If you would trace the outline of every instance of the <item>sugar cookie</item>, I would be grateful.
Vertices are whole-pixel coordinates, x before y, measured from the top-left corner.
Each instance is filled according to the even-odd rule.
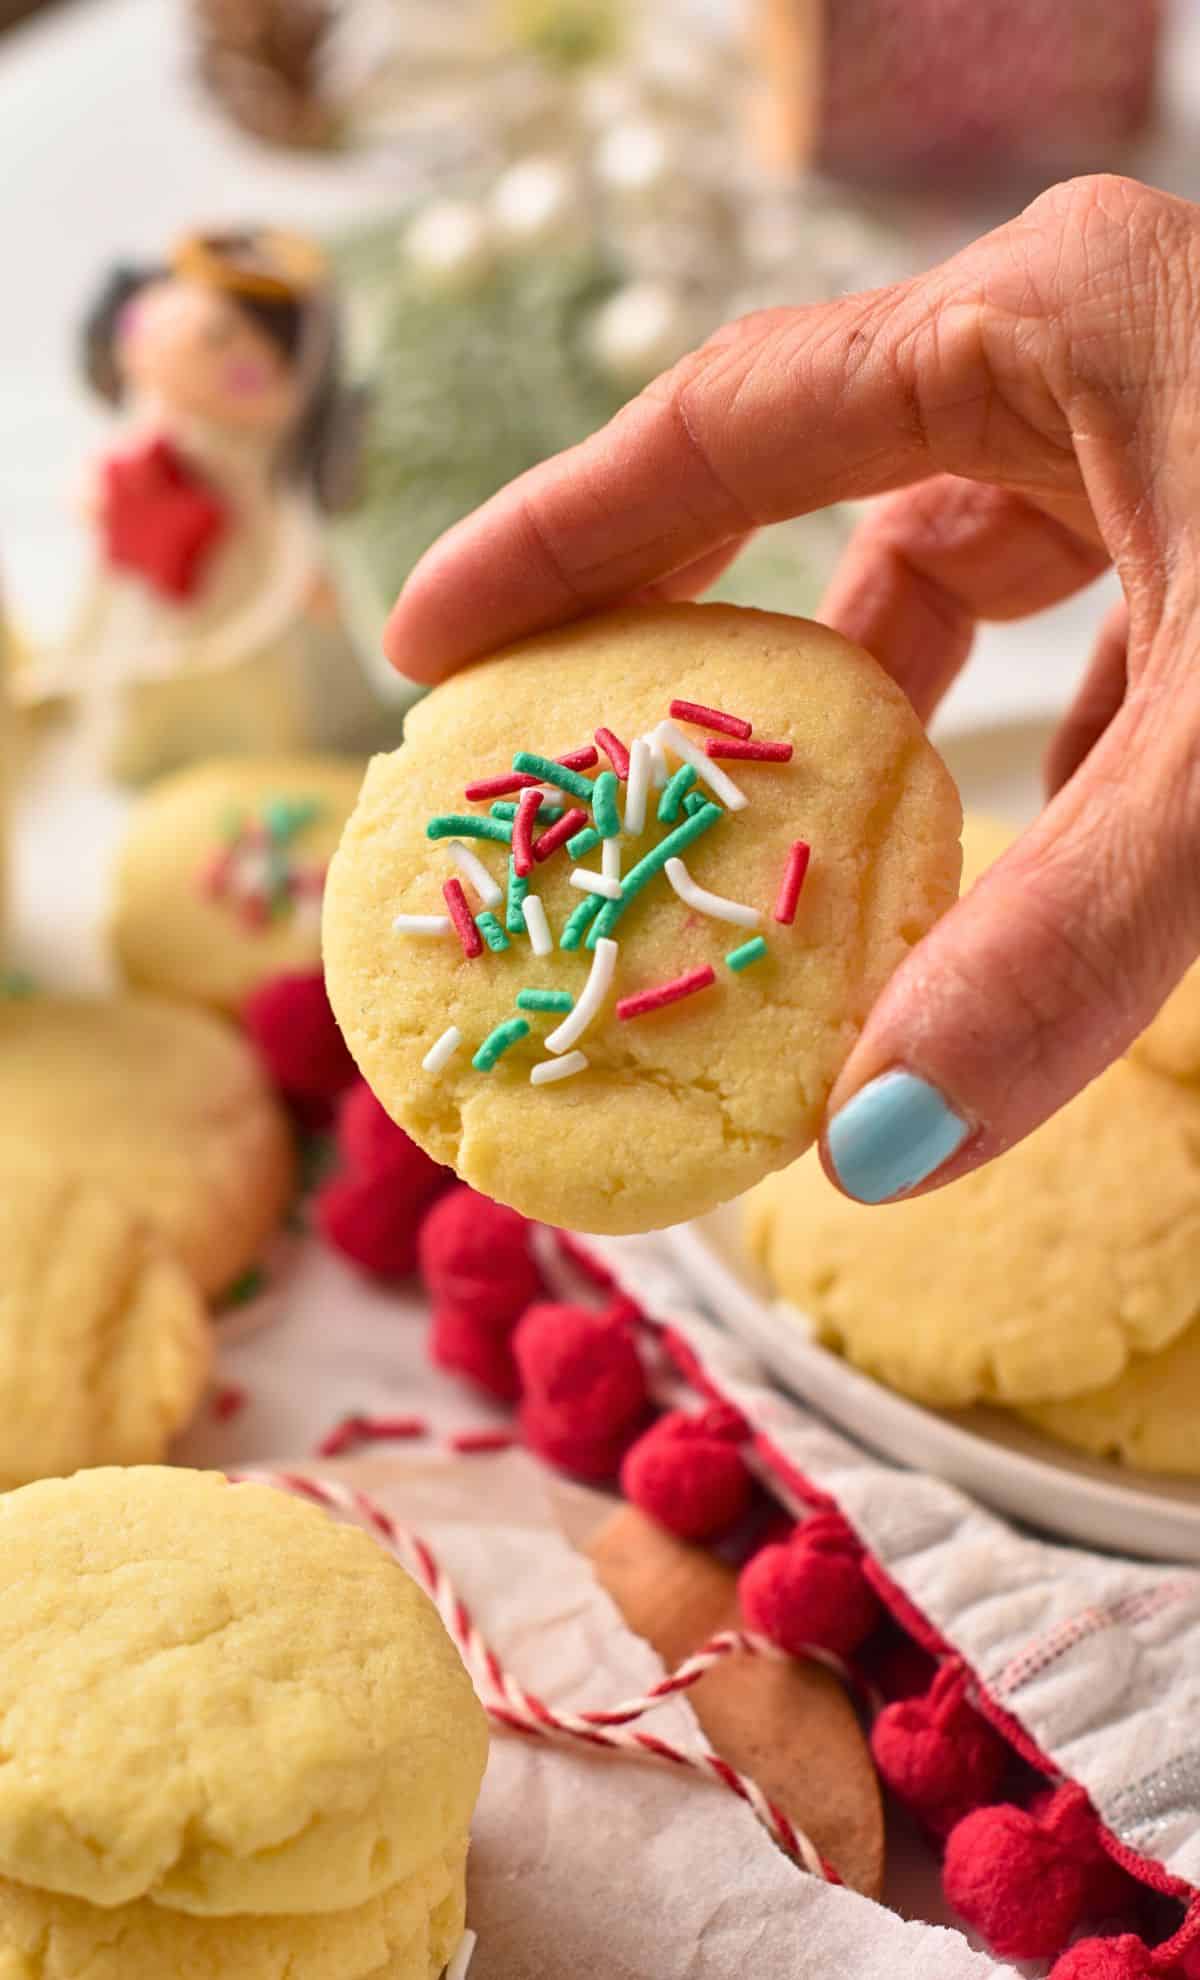
[[[469,1825],[487,1754],[486,1722],[463,1666],[432,1604],[412,1579],[371,1539],[304,1502],[260,1485],[231,1485],[215,1474],[149,1467],[87,1471],[0,1497],[0,1710],[6,1762],[0,1770],[0,1878],[108,1908],[141,1901],[203,1917],[350,1911],[389,1891],[400,1943],[429,1917],[429,1871],[452,1856],[460,1881]]]
[[[810,1317],[819,1339],[889,1385],[929,1404],[958,1407],[980,1399],[1037,1404],[1083,1395],[1119,1377],[1134,1354],[1159,1352],[1183,1333],[1200,1309],[1195,1260],[1200,1253],[1200,1098],[1120,1061],[1032,1135],[1001,1157],[939,1191],[910,1201],[870,1209],[845,1199],[826,1179],[814,1155],[751,1193],[745,1211],[746,1242],[778,1292]]]
[[[160,1231],[205,1294],[221,1292],[249,1267],[283,1216],[293,1185],[294,1159],[288,1126],[251,1050],[230,1025],[206,1013],[146,996],[92,999],[35,996],[0,1001],[0,1163],[33,1153],[93,1178],[140,1212]]]
[[[117,864],[111,932],[117,962],[131,985],[236,1012],[253,989],[272,976],[317,968],[320,958],[320,914],[326,866],[355,802],[362,768],[335,758],[314,757],[212,760],[163,778],[135,802]]]
[[[651,1229],[697,1214],[796,1156],[813,1138],[832,1084],[886,978],[955,897],[959,866],[957,793],[904,696],[864,652],[812,623],[723,606],[659,606],[617,612],[537,638],[442,685],[409,715],[403,749],[375,761],[329,874],[323,934],[330,996],[351,1048],[386,1109],[433,1156],[485,1193],[544,1220],[594,1232]]]
[[[170,1437],[187,1422],[203,1393],[211,1357],[211,1333],[204,1306],[191,1278],[149,1226],[98,1183],[63,1175],[54,1168],[13,1167],[7,1160],[0,1167],[0,1490],[92,1465],[150,1463],[163,1459]]]
[[[1193,1081],[1200,1079],[1200,964],[1195,964],[1183,977],[1149,1026],[1130,1048],[1130,1056],[1158,1072],[1176,1080]]]
[[[1018,836],[1017,828],[985,814],[966,811],[963,818],[961,892],[966,893],[1001,856]]]
[[[1112,1383],[1066,1401],[1027,1408],[1020,1413],[1038,1427],[1067,1444],[1101,1458],[1108,1458],[1157,1473],[1200,1478],[1200,1322],[1196,1322],[1158,1354],[1133,1356],[1122,1374]]]

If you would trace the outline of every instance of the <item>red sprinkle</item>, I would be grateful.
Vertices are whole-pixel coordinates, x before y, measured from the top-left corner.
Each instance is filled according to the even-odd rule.
[[[540,863],[548,858],[571,837],[588,824],[588,814],[582,807],[574,807],[569,809],[542,833],[533,847],[533,860]]]
[[[211,1414],[217,1422],[227,1422],[239,1414],[246,1406],[248,1400],[247,1391],[236,1385],[227,1385],[218,1389],[212,1397],[211,1406]]]
[[[533,846],[533,827],[542,801],[539,789],[525,790],[519,799],[514,821],[511,845],[514,871],[521,878],[527,877],[532,870],[534,857]]]
[[[323,1458],[336,1458],[352,1448],[359,1439],[361,1418],[352,1416],[344,1419],[322,1438],[316,1448],[316,1456]]]
[[[706,964],[683,974],[671,981],[618,1000],[616,1010],[617,1019],[628,1020],[661,1008],[711,985],[715,980],[715,972],[711,965]]]
[[[744,740],[749,739],[752,733],[752,724],[748,721],[710,707],[685,700],[677,699],[670,703],[670,714],[673,718]]]
[[[594,745],[588,744],[559,756],[554,760],[559,765],[580,772],[595,766],[598,760],[598,754]]]
[[[791,847],[781,880],[773,911],[774,920],[787,926],[794,922],[801,890],[803,886],[811,855],[809,844],[798,840]]]
[[[360,1437],[366,1441],[386,1441],[422,1438],[429,1435],[429,1424],[420,1417],[390,1416],[357,1418],[357,1427]]]
[[[469,907],[460,881],[455,876],[444,883],[442,891],[454,927],[467,958],[475,958],[482,954],[484,943]]]
[[[519,1440],[513,1432],[500,1429],[456,1432],[448,1440],[450,1449],[457,1454],[484,1454],[506,1451],[517,1446]]]
[[[725,739],[710,737],[705,741],[705,752],[710,759],[730,759],[781,762],[790,761],[793,755],[793,743],[786,741],[754,741],[742,739]]]
[[[621,781],[627,780],[629,768],[629,753],[626,747],[611,730],[603,727],[595,730],[595,741],[608,757],[614,772]]]
[[[482,802],[512,794],[532,787],[539,781],[530,774],[512,772],[490,778],[475,781],[465,786],[464,797],[471,802]]]

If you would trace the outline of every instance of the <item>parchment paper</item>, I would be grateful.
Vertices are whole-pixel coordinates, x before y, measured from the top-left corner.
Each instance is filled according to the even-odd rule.
[[[468,1920],[480,1937],[470,1980],[727,1980],[966,1980],[1013,1980],[1013,1969],[997,1965],[952,1931],[904,1922],[869,1901],[801,1873],[774,1847],[749,1810],[716,1783],[652,1761],[533,1740],[495,1729],[491,1759],[473,1831]],[[560,1492],[526,1457],[514,1454],[466,1459],[393,1458],[311,1468],[361,1482],[397,1519],[426,1538],[508,1669],[553,1704],[576,1708],[614,1704],[649,1687],[662,1672],[648,1645],[630,1634],[561,1528],[581,1537],[593,1521],[587,1495]],[[700,1731],[685,1699],[673,1699],[652,1716],[654,1729],[677,1745],[701,1745]]]

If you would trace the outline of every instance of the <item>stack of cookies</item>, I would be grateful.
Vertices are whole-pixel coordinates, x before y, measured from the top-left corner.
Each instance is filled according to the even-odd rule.
[[[995,1161],[928,1196],[867,1209],[838,1194],[813,1155],[765,1180],[747,1197],[744,1227],[749,1248],[777,1293],[807,1315],[819,1340],[886,1384],[927,1405],[951,1409],[982,1402],[1006,1406],[1070,1446],[1152,1471],[1200,1476],[1200,1104],[1200,974],[1191,973],[1135,1048],[1031,1136]],[[964,831],[964,886],[972,883],[1012,839],[1008,828],[969,818]]]
[[[272,1490],[178,1469],[93,1470],[30,1486],[0,1499],[0,1721],[5,1729],[0,1785],[0,1980],[386,1980],[437,1980],[463,1934],[468,1831],[486,1760],[486,1723],[462,1664],[427,1597],[373,1541]]]

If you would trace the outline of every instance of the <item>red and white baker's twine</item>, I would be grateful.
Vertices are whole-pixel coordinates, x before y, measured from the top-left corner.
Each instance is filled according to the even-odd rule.
[[[498,1724],[527,1736],[578,1741],[593,1746],[639,1753],[709,1775],[747,1804],[783,1851],[820,1879],[837,1881],[811,1841],[757,1785],[710,1750],[685,1750],[633,1725],[668,1698],[686,1691],[723,1659],[739,1653],[777,1658],[781,1653],[764,1639],[738,1631],[725,1631],[713,1637],[644,1695],[609,1709],[574,1713],[557,1710],[524,1688],[502,1665],[426,1542],[394,1521],[368,1494],[340,1482],[293,1473],[258,1470],[236,1474],[235,1482],[263,1484],[304,1497],[369,1529],[428,1592],[474,1680],[488,1715]]]

